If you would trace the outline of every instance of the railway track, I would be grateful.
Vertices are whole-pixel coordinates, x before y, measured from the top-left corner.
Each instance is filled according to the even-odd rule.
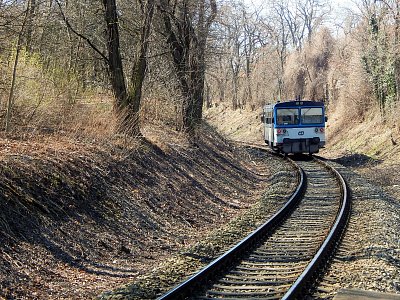
[[[291,299],[305,295],[318,277],[321,269],[326,266],[345,226],[350,205],[347,196],[347,187],[341,175],[326,164],[315,158],[308,158],[304,160],[291,161],[297,166],[299,174],[299,184],[297,189],[285,206],[280,209],[273,217],[233,248],[186,281],[158,299],[211,299],[215,298],[234,299]]]

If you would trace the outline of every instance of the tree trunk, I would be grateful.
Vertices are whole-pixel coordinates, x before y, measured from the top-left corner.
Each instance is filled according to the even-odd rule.
[[[232,85],[233,89],[232,102],[232,109],[235,110],[239,108],[240,104],[238,98],[239,83],[239,79],[240,65],[236,62],[233,61],[233,59],[231,59],[231,63],[230,63],[232,75]]]
[[[27,14],[28,14],[27,18],[26,39],[26,49],[29,53],[32,52],[32,37],[34,24],[36,5],[36,0],[30,0],[28,3],[28,10]]]
[[[216,4],[215,0],[210,0],[211,13],[206,18],[205,0],[202,0],[199,4],[199,8],[197,18],[197,22],[193,20],[192,12],[190,12],[187,3],[183,3],[183,7],[179,11],[179,16],[174,16],[177,10],[171,9],[168,0],[160,0],[160,7],[163,17],[164,25],[170,50],[183,97],[183,102],[182,117],[184,130],[192,134],[197,126],[201,123],[204,98],[205,58],[206,42],[209,28],[216,15]],[[194,24],[198,25],[194,29]]]
[[[238,78],[235,72],[233,74],[232,80],[233,88],[232,105],[232,109],[235,110],[239,107],[238,94]]]
[[[134,118],[133,122],[138,124],[139,120],[140,103],[142,96],[142,89],[145,78],[147,66],[147,56],[151,26],[154,10],[155,0],[147,0],[142,9],[143,17],[140,37],[140,41],[136,55],[136,59],[133,66],[132,70],[131,79],[131,86],[129,90],[128,97],[127,101],[131,111],[130,115]],[[140,130],[139,125],[133,127],[134,129],[133,135],[140,135]]]
[[[103,0],[105,11],[105,19],[107,26],[107,34],[108,38],[107,40],[108,58],[110,77],[111,82],[116,99],[115,109],[119,113],[124,112],[128,105],[127,100],[127,95],[125,82],[122,61],[119,46],[120,46],[118,24],[119,26],[116,4],[116,0]]]
[[[13,70],[10,88],[9,95],[7,103],[6,117],[5,124],[5,131],[8,132],[10,131],[11,123],[12,108],[14,103],[14,94],[16,78],[18,62],[19,62],[19,57],[22,46],[23,41],[23,37],[29,12],[29,10],[27,7],[25,14],[25,15],[21,29],[18,35],[16,50],[16,53],[13,66]]]
[[[116,0],[103,0],[105,11],[105,18],[107,26],[107,34],[108,38],[107,42],[108,56],[108,64],[110,79],[115,97],[115,102],[114,109],[118,115],[119,121],[119,125],[117,131],[121,133],[136,136],[140,134],[140,129],[137,115],[134,111],[132,103],[132,99],[137,95],[128,94],[126,86],[121,55],[120,50],[119,31],[118,27],[119,23],[116,5]]]
[[[283,77],[285,65],[285,48],[281,48],[283,49],[278,49],[278,53],[280,62],[280,67],[278,77],[278,101],[282,101],[283,99],[284,85],[284,81]]]
[[[192,63],[194,70],[191,74],[191,78],[193,94],[193,106],[194,107],[190,108],[192,117],[192,124],[187,124],[193,126],[193,128],[201,124],[202,116],[203,112],[204,96],[205,70],[206,68],[205,63],[206,37],[202,37],[199,33],[199,37],[195,41],[196,45],[194,53],[197,53],[197,55],[192,55],[193,62]]]
[[[246,55],[246,78],[247,82],[246,86],[247,90],[247,96],[244,101],[243,106],[245,106],[248,104],[250,104],[251,105],[253,101],[252,89],[251,84],[251,67],[250,54]],[[252,48],[250,46],[249,53],[253,52],[252,51]],[[248,43],[251,44],[251,41]]]
[[[206,108],[211,108],[212,106],[211,98],[210,93],[210,87],[207,81],[205,81],[205,94],[204,92],[205,96],[206,104]]]

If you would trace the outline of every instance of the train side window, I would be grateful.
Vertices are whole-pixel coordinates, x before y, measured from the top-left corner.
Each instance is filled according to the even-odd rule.
[[[273,112],[270,111],[266,112],[266,116],[265,121],[266,124],[272,124],[272,113]]]

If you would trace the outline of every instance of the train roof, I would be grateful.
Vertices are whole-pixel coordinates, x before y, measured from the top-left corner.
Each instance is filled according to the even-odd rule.
[[[280,102],[273,104],[268,104],[265,106],[274,107],[292,107],[296,106],[311,107],[319,107],[324,106],[324,103],[322,102],[305,100],[301,100],[299,101],[290,101]]]

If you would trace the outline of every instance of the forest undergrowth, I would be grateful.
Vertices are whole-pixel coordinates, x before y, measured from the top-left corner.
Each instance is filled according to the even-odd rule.
[[[100,140],[91,134],[70,135],[66,134],[0,135],[0,196],[0,298],[39,299],[87,299],[132,280],[159,263],[160,259],[173,253],[179,248],[195,242],[208,231],[216,228],[254,203],[268,174],[258,174],[258,163],[251,156],[236,149],[208,125],[204,125],[199,134],[196,146],[189,145],[186,135],[159,125],[154,125],[143,128],[144,139],[139,140],[119,135],[111,135]]]

